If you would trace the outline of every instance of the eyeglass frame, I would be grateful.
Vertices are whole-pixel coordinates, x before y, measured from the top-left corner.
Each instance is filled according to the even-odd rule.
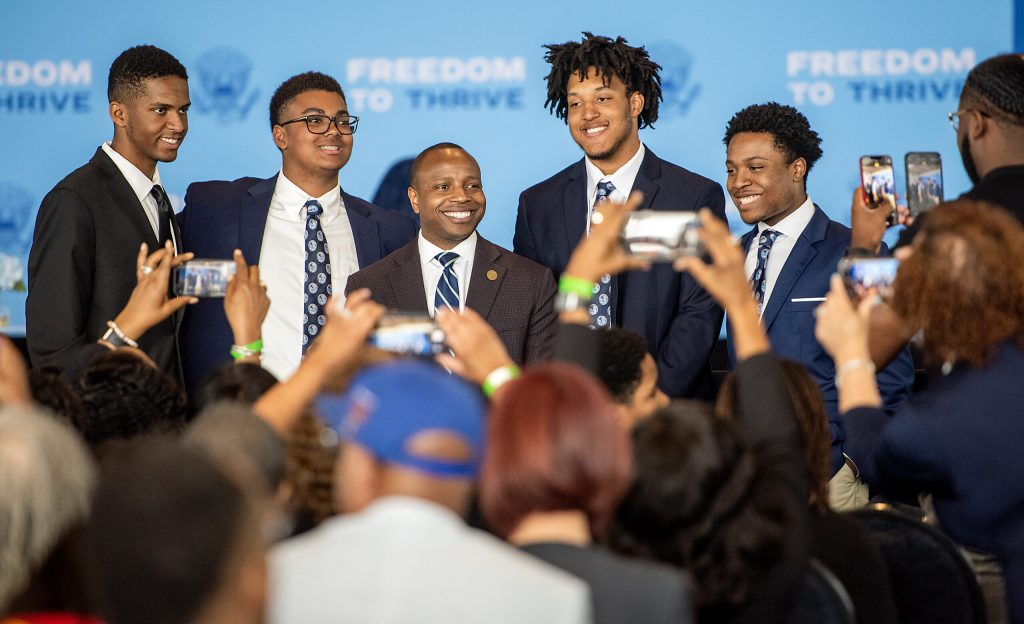
[[[332,124],[337,128],[340,134],[345,135],[354,135],[357,129],[361,117],[350,115],[345,115],[348,119],[347,127],[351,128],[351,132],[345,132],[337,120],[344,115],[332,116],[320,113],[310,113],[310,114],[275,124],[283,127],[283,126],[301,121],[305,123],[308,131],[313,134],[322,135],[328,133]],[[329,122],[325,130],[319,133],[312,131],[309,127],[309,117],[321,117],[326,118]]]
[[[961,116],[969,112],[973,111],[984,117],[991,117],[991,115],[983,110],[971,107],[962,109],[952,112],[947,113],[947,116],[951,125],[955,131],[958,131]]]

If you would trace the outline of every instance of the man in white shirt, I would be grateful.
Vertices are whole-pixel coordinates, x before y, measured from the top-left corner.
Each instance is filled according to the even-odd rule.
[[[555,284],[548,269],[489,242],[475,231],[485,212],[486,203],[480,169],[475,159],[459,145],[441,142],[422,151],[413,162],[409,198],[413,209],[420,217],[421,230],[418,238],[379,262],[353,275],[346,289],[369,288],[375,301],[390,309],[434,315],[439,307],[460,311],[468,307],[479,313],[497,332],[512,359],[521,365],[545,358],[551,349],[556,318],[553,306]]]
[[[244,178],[229,182],[218,181],[190,184],[180,219],[185,248],[202,258],[230,258],[235,248],[241,249],[248,263],[258,263],[271,304],[262,328],[263,366],[279,378],[289,377],[316,338],[326,316],[325,309],[332,295],[344,293],[347,277],[360,267],[368,266],[412,239],[417,231],[412,219],[380,208],[345,192],[339,184],[339,173],[351,156],[358,117],[349,114],[343,91],[334,78],[318,72],[307,72],[288,79],[272,95],[269,113],[273,138],[282,156],[281,172],[270,179]],[[202,301],[187,312],[181,329],[186,385],[192,391],[220,364],[229,361],[233,337],[217,301]]]
[[[136,261],[142,244],[152,253],[169,241],[180,251],[180,241],[167,195],[161,184],[157,163],[174,161],[188,129],[187,111],[190,105],[186,69],[172,55],[154,46],[142,45],[123,51],[111,65],[108,80],[109,116],[114,125],[113,140],[102,145],[88,163],[67,176],[44,198],[38,213],[28,267],[27,344],[33,367],[58,366],[74,379],[93,350],[85,349],[109,331],[108,325],[123,308],[136,284]],[[129,334],[160,368],[177,378],[181,377],[175,337],[176,320],[173,316],[150,329],[142,336]]]
[[[589,621],[588,589],[579,580],[520,552],[484,532],[470,528],[462,521],[483,453],[484,407],[478,390],[429,362],[395,361],[367,369],[354,378],[345,395],[323,397],[316,407],[344,441],[335,472],[335,502],[344,514],[328,520],[313,531],[283,543],[271,552],[269,623],[372,622],[376,624],[407,623],[522,622],[575,623]]]

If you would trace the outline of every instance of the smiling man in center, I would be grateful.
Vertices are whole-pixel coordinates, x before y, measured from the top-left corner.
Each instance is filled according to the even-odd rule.
[[[347,291],[369,287],[374,300],[392,310],[434,314],[440,309],[463,310],[469,306],[495,329],[513,360],[522,365],[545,358],[551,348],[556,319],[553,306],[555,284],[550,270],[487,241],[475,231],[485,213],[486,202],[478,163],[465,149],[452,143],[441,143],[424,149],[413,162],[408,196],[413,209],[420,217],[421,230],[416,239],[377,263],[352,275],[348,280]]]

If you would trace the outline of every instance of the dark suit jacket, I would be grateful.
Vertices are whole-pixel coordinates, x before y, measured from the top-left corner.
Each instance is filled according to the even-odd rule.
[[[233,181],[214,181],[191,184],[187,190],[184,209],[179,217],[185,251],[195,252],[197,258],[231,259],[234,248],[241,249],[248,264],[259,263],[267,216],[277,181],[276,176],[268,179],[243,178]],[[222,299],[205,299],[187,308],[181,330],[181,343],[186,385],[191,392],[219,365],[230,360],[229,352],[234,339],[224,313]],[[387,211],[342,191],[342,196],[353,234],[359,267],[366,267],[402,246],[416,235],[416,226],[411,220],[397,213]]]
[[[32,367],[59,366],[72,380],[97,352],[93,345],[107,330],[106,322],[113,320],[125,305],[136,284],[136,262],[140,246],[144,241],[153,252],[159,245],[151,225],[134,191],[110,157],[98,148],[92,159],[58,183],[43,199],[37,217],[28,268],[28,295],[26,304],[27,344]],[[175,339],[176,318],[169,318],[148,331],[138,341],[141,347],[161,368],[179,379],[180,375]]]
[[[553,306],[555,284],[549,270],[493,244],[478,235],[472,273],[468,287],[466,305],[481,315],[497,332],[512,359],[521,365],[543,359],[549,355],[556,326],[556,317]],[[417,241],[414,240],[383,260],[352,275],[348,281],[346,292],[361,288],[370,288],[374,300],[390,309],[424,313],[428,310]],[[488,275],[493,270],[497,279],[490,279]]]
[[[658,365],[659,385],[669,396],[711,398],[710,355],[720,332],[723,311],[689,274],[675,272],[669,264],[658,264],[646,272],[630,272],[615,277],[612,306],[614,322],[643,336]],[[584,235],[588,210],[585,161],[581,160],[554,176],[524,191],[520,197],[514,242],[514,251],[551,269],[556,277],[561,275],[573,250]],[[661,159],[648,148],[632,188],[644,193],[643,209],[673,211],[709,208],[724,221],[724,195],[719,184]]]
[[[836,387],[834,362],[815,337],[815,318],[812,312],[822,301],[793,301],[800,299],[819,299],[826,296],[830,288],[830,280],[851,241],[851,229],[831,219],[816,205],[814,214],[797,241],[781,272],[763,312],[762,320],[776,355],[802,363],[820,387],[829,417],[832,436],[833,474],[843,466],[843,443],[846,437],[838,411],[838,392]],[[907,347],[876,378],[888,411],[893,412],[908,398],[914,381],[913,359]],[[757,232],[756,226],[741,239],[743,250],[748,251]],[[734,360],[730,341],[730,363]]]

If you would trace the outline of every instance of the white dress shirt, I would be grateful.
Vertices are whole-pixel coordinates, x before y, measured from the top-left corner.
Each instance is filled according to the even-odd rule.
[[[317,200],[323,208],[320,221],[328,246],[333,294],[339,305],[344,301],[344,292],[348,277],[359,269],[353,234],[338,185],[320,197],[312,197],[292,182],[281,172],[278,176],[266,221],[259,262],[260,274],[266,285],[271,304],[262,328],[262,337],[264,345],[262,365],[281,380],[289,377],[300,364],[302,353],[302,328],[305,267],[305,234],[307,218],[305,203],[311,199]]]
[[[745,260],[744,268],[747,276],[751,278],[757,266],[757,256],[760,235],[767,229],[778,231],[779,235],[773,244],[766,263],[766,288],[763,301],[762,311],[766,308],[776,282],[785,264],[797,241],[814,214],[814,205],[810,195],[796,210],[772,227],[762,222],[757,223],[757,233],[751,242]]]
[[[156,199],[151,193],[155,185],[162,185],[158,168],[155,168],[152,180],[123,156],[113,149],[109,142],[104,142],[101,148],[111,159],[128,182],[141,203],[147,218],[153,230],[155,237],[159,239],[159,210]],[[177,250],[178,243],[172,226],[171,236]],[[150,250],[151,253],[157,250]]]
[[[585,165],[587,173],[587,196],[588,200],[587,211],[587,232],[589,235],[590,218],[597,195],[597,186],[600,181],[611,181],[615,189],[608,197],[609,201],[625,202],[633,186],[645,154],[645,148],[642,142],[636,153],[616,171],[609,175],[605,175],[589,158],[585,158]]]
[[[463,241],[450,250],[444,250],[431,243],[424,238],[421,230],[417,237],[420,260],[427,306],[431,316],[435,315],[436,311],[434,304],[437,285],[443,274],[443,268],[440,262],[436,259],[436,255],[445,251],[450,251],[458,254],[459,258],[454,261],[453,268],[459,284],[459,304],[460,312],[464,310],[473,266],[478,235],[475,231]]]

